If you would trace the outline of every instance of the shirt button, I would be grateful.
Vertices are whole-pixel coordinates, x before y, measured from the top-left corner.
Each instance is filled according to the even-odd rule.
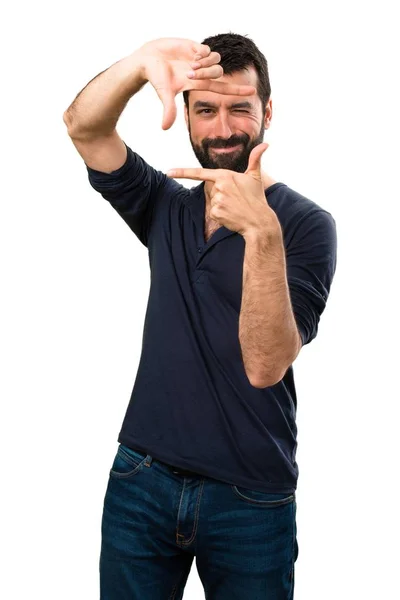
[[[198,247],[198,253],[201,253],[202,251],[202,247]]]

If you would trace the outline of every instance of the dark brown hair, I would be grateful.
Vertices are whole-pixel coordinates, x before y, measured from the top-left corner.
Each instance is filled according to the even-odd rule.
[[[267,61],[265,57],[250,38],[232,32],[224,34],[220,34],[206,38],[201,43],[209,46],[212,52],[217,52],[221,55],[221,59],[219,63],[222,67],[225,75],[230,75],[243,70],[253,65],[258,75],[257,92],[262,102],[263,114],[265,111],[266,105],[270,98],[271,92]],[[185,105],[189,110],[189,91],[185,90],[183,94]]]

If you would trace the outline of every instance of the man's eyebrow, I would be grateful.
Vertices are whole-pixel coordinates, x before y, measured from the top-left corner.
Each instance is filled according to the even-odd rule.
[[[211,102],[203,101],[196,101],[193,106],[193,109],[200,108],[217,108],[219,107],[215,104]],[[247,101],[237,103],[233,104],[228,108],[243,108],[254,109],[254,107],[251,103]]]

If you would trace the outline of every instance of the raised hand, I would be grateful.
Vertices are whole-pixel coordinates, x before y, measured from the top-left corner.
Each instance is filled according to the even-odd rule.
[[[218,63],[221,59],[220,53],[212,52],[210,47],[188,39],[178,38],[160,38],[143,45],[138,51],[143,55],[145,74],[146,78],[154,88],[163,104],[164,110],[162,126],[164,130],[170,129],[176,118],[177,112],[175,97],[178,93],[188,90],[206,90],[222,94],[248,96],[256,93],[256,88],[252,86],[245,86],[217,81],[223,74],[223,68]]]

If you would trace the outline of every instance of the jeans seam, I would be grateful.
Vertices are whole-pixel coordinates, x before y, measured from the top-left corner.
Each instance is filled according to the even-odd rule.
[[[178,540],[177,543],[179,546],[183,546],[191,544],[191,543],[196,536],[198,525],[198,521],[200,509],[200,504],[203,493],[204,487],[204,479],[200,481],[200,489],[197,497],[195,513],[194,524],[192,534],[190,538],[182,541]],[[182,496],[184,491],[186,482],[184,482],[184,486],[182,492]],[[178,537],[178,530],[178,521],[177,524],[177,539]],[[179,518],[179,510],[178,512],[178,520]],[[181,507],[181,502],[180,505]]]
[[[271,507],[276,506],[282,506],[294,501],[294,494],[293,494],[286,498],[279,500],[258,500],[250,498],[241,493],[238,489],[236,485],[232,484],[231,487],[235,494],[240,498],[250,503],[258,505],[271,506]]]
[[[294,599],[293,598],[294,590],[294,579],[295,559],[295,555],[294,557],[295,551],[296,529],[295,525],[296,521],[296,500],[293,504],[293,521],[292,528],[293,532],[292,551],[292,558],[291,577],[291,581],[290,600]]]
[[[169,600],[174,600],[180,584],[182,580],[182,576],[185,574],[186,570],[186,568],[183,568],[180,573],[179,576],[178,580],[174,586],[168,599]]]
[[[139,461],[138,464],[140,464],[149,457],[147,456],[142,459],[137,458],[132,456],[121,447],[120,447],[117,452],[118,453],[122,453],[123,456],[127,458],[128,462],[130,462],[130,464],[134,465],[137,463],[134,461]]]
[[[114,471],[111,467],[110,471],[110,475],[118,479],[128,478],[134,475],[141,470],[148,460],[149,455],[137,464],[134,461],[133,457],[129,456],[122,448],[119,448],[117,452],[121,457],[134,467],[131,471],[124,473],[119,473],[118,471]]]

